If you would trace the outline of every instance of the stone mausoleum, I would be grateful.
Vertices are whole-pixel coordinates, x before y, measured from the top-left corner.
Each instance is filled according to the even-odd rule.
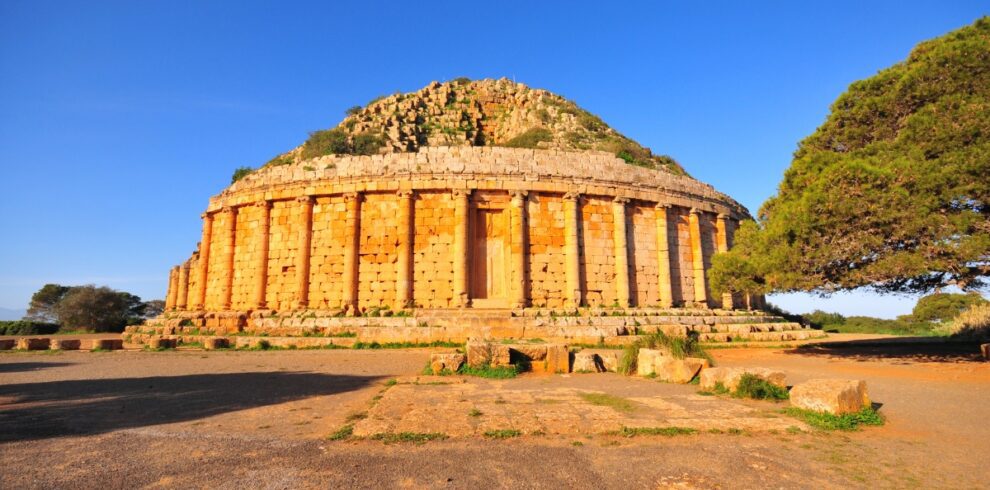
[[[312,140],[240,179],[211,200],[202,216],[202,237],[195,251],[170,271],[165,315],[128,331],[132,334],[256,335],[301,346],[359,342],[459,342],[470,338],[563,339],[575,342],[611,342],[656,328],[675,335],[697,332],[708,340],[782,340],[807,336],[798,326],[759,312],[763,298],[712,294],[705,278],[713,256],[732,247],[733,232],[750,214],[738,202],[685,174],[674,160],[653,155],[561,97],[503,80],[437,82],[416,93],[389,96],[351,113],[335,131],[344,145],[364,141],[363,154],[322,152]]]

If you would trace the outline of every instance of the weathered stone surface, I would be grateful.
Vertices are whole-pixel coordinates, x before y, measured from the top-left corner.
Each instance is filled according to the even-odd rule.
[[[229,342],[227,338],[223,337],[211,337],[203,340],[203,348],[207,350],[223,349],[229,347]]]
[[[663,360],[667,356],[665,351],[653,349],[640,348],[637,359],[637,374],[640,376],[648,376],[656,373],[656,365]]]
[[[546,349],[544,368],[545,372],[552,373],[566,373],[570,372],[570,353],[567,345],[548,345]]]
[[[77,339],[68,339],[52,338],[50,342],[50,349],[55,350],[76,350],[80,349],[81,345],[81,341]]]
[[[704,390],[710,390],[715,388],[717,384],[721,383],[724,387],[730,391],[735,391],[738,387],[740,380],[744,374],[750,374],[766,380],[771,383],[781,387],[786,387],[786,373],[765,368],[751,367],[715,367],[701,370],[699,387]]]
[[[94,339],[91,343],[91,349],[112,350],[119,350],[123,348],[123,341],[120,339]]]
[[[602,372],[605,370],[599,357],[594,353],[586,350],[582,350],[574,354],[573,372],[589,372],[593,373],[598,372]]]
[[[484,341],[469,341],[466,346],[467,360],[468,365],[472,367],[480,367],[488,365],[493,366],[506,366],[510,365],[510,355],[508,346]]]
[[[655,365],[655,371],[657,379],[668,382],[685,384],[689,382],[695,378],[702,369],[709,368],[710,364],[707,359],[699,358],[694,358],[676,359],[669,357],[662,357]]]
[[[152,349],[172,349],[176,347],[177,343],[176,339],[172,338],[160,337],[151,337],[147,342],[148,347]]]
[[[45,350],[50,348],[50,338],[21,338],[17,340],[17,349],[22,350]]]
[[[814,379],[795,385],[790,392],[790,400],[792,406],[803,409],[829,413],[838,415],[848,413],[855,413],[866,407],[870,406],[871,402],[867,392],[866,382],[861,380],[821,379]]]
[[[0,350],[10,350],[15,348],[16,344],[16,339],[0,339]]]
[[[432,353],[430,363],[433,374],[439,374],[444,371],[453,372],[457,372],[465,362],[466,358],[465,354],[455,353]]]

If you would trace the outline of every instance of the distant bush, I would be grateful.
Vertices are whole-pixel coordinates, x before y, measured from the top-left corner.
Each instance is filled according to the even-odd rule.
[[[947,334],[956,337],[986,340],[990,338],[990,303],[986,302],[974,305],[965,311],[959,314],[956,318],[946,325],[941,325],[935,328],[938,333]]]
[[[355,136],[354,135],[351,153],[358,155],[370,155],[377,154],[379,149],[383,146],[383,141],[380,136],[368,133],[363,133]]]
[[[333,129],[323,130],[310,133],[310,137],[303,145],[301,155],[303,160],[309,159],[332,154],[349,154],[351,151],[351,147],[347,133],[338,127]]]
[[[288,155],[280,155],[275,157],[268,161],[265,165],[268,166],[276,166],[287,165],[293,163],[292,157]]]
[[[17,320],[13,321],[0,321],[0,335],[47,335],[55,333],[59,328],[59,324],[25,320]]]
[[[471,79],[467,77],[458,77],[451,81],[454,83],[460,85],[465,85],[471,82]]]
[[[346,108],[345,114],[348,116],[359,114],[363,109],[361,106],[353,106],[347,109]]]
[[[538,148],[538,143],[552,141],[553,137],[551,132],[544,128],[531,128],[525,132],[505,142],[500,146],[518,148],[528,148],[533,149]]]
[[[978,293],[972,292],[967,294],[937,293],[920,298],[912,311],[911,315],[915,321],[942,322],[948,322],[955,318],[962,312],[976,305],[989,303]]]
[[[252,173],[254,169],[247,167],[244,166],[236,168],[232,175],[231,184],[235,183],[244,177]]]

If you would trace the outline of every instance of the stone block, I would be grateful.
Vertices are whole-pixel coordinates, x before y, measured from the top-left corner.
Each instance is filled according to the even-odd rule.
[[[640,376],[647,376],[656,374],[656,365],[666,357],[666,354],[663,350],[640,348],[637,359],[637,374]]]
[[[50,344],[50,350],[79,350],[81,346],[81,341],[77,339],[64,339],[52,338]]]
[[[46,338],[21,338],[17,340],[17,349],[22,350],[47,350],[50,346],[50,339]]]
[[[837,415],[856,412],[871,405],[865,381],[861,380],[815,379],[794,386],[790,392],[791,405],[798,408]]]
[[[575,352],[573,370],[575,372],[604,372],[604,367],[600,365],[600,359],[595,353],[583,350],[576,353]]]
[[[10,350],[15,348],[16,344],[16,339],[0,339],[0,350]]]
[[[466,359],[465,354],[455,353],[432,353],[430,363],[431,369],[434,374],[439,374],[444,371],[457,372],[464,363]]]
[[[984,360],[990,361],[990,343],[985,343],[980,346],[982,356]]]
[[[507,366],[511,364],[510,359],[509,346],[483,341],[469,341],[466,348],[468,365],[472,367],[493,366]]]
[[[730,391],[736,390],[743,375],[750,374],[766,380],[771,383],[781,387],[786,387],[786,374],[780,371],[771,370],[766,368],[740,367],[716,367],[710,368],[702,369],[700,376],[700,389],[705,390],[709,390],[714,389],[717,384],[721,383],[724,387]]]
[[[566,373],[570,372],[570,353],[567,345],[561,344],[551,344],[546,347],[546,352],[544,364],[545,372],[552,373]]]
[[[147,340],[147,344],[150,349],[172,349],[176,348],[177,343],[176,339],[172,338],[158,337],[153,337]]]
[[[655,368],[657,378],[662,381],[684,384],[691,382],[698,374],[703,369],[709,368],[710,364],[707,359],[699,358],[693,358],[677,359],[666,357],[656,363]]]
[[[210,350],[221,349],[229,347],[229,340],[225,337],[208,337],[203,340],[203,346],[205,350]]]
[[[120,339],[94,339],[91,343],[91,349],[96,350],[96,349],[107,350],[119,350],[123,348],[123,341]]]

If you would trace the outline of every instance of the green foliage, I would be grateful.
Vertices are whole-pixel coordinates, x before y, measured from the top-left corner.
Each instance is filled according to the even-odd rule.
[[[444,440],[448,438],[447,434],[437,432],[429,433],[405,432],[396,433],[388,432],[375,434],[370,439],[380,441],[387,444],[396,443],[411,443],[422,444],[426,442],[437,440]]]
[[[465,364],[458,370],[458,374],[477,377],[495,379],[507,379],[516,377],[520,373],[520,369],[517,365],[507,366],[493,366],[487,365],[476,367],[472,367]]]
[[[517,148],[538,148],[540,142],[548,142],[552,141],[553,137],[552,133],[548,130],[544,128],[532,128],[519,135],[503,143],[501,146]]]
[[[332,129],[310,132],[310,137],[303,145],[301,153],[301,158],[305,160],[331,154],[349,154],[352,148],[347,134],[344,130],[337,128]]]
[[[816,428],[824,430],[856,431],[860,430],[861,426],[882,426],[885,422],[884,416],[871,407],[865,407],[857,413],[839,415],[835,415],[823,412],[810,411],[794,407],[784,409],[785,414],[795,417]]]
[[[497,439],[504,439],[518,437],[522,435],[521,431],[514,429],[497,429],[495,430],[491,430],[484,432],[484,436],[488,438]]]
[[[360,106],[355,105],[345,110],[345,114],[348,116],[351,116],[359,114],[364,109]]]
[[[637,369],[637,361],[640,348],[667,350],[675,359],[683,359],[687,357],[698,357],[707,359],[714,366],[714,361],[699,343],[697,332],[691,332],[685,337],[668,336],[663,332],[658,330],[653,333],[641,336],[634,342],[629,344],[623,348],[623,353],[619,360],[618,372],[623,374],[630,375],[635,373]]]
[[[252,173],[254,170],[252,167],[242,166],[235,169],[232,175],[231,184],[235,183],[246,176]]]
[[[960,294],[938,293],[926,296],[919,299],[912,311],[911,317],[916,321],[937,322],[946,322],[952,320],[964,311],[975,305],[989,303],[978,292],[972,292],[967,294]]]
[[[672,426],[670,427],[622,427],[622,429],[613,434],[625,437],[648,436],[672,436],[696,434],[698,432],[696,429],[683,427]]]
[[[953,284],[965,289],[977,288],[990,272],[990,137],[990,20],[985,17],[966,27],[917,46],[906,60],[854,84],[834,103],[827,121],[801,143],[776,195],[764,203],[760,211],[760,226],[743,226],[728,257],[714,261],[710,277],[717,294],[727,290],[764,293],[770,291],[812,291],[824,293],[870,286],[882,292],[926,291]]]
[[[584,401],[590,404],[598,406],[607,406],[621,412],[631,412],[635,410],[636,405],[629,400],[604,393],[581,393],[580,396]]]
[[[328,440],[335,441],[344,440],[350,438],[353,434],[353,424],[346,424],[336,431],[328,436]]]
[[[137,323],[144,319],[148,312],[157,313],[159,305],[158,301],[142,302],[141,298],[130,293],[91,285],[70,287],[53,284],[49,284],[42,287],[33,297],[28,317],[37,318],[48,318],[52,320],[44,323],[59,323],[64,330],[119,331],[128,324]]]
[[[359,342],[355,343],[352,348],[360,350],[363,349],[393,349],[416,348],[454,347],[462,347],[463,344],[451,342],[439,341],[435,341],[433,342],[425,343],[403,342],[392,342],[388,343],[370,342],[371,343]]]
[[[29,307],[24,318],[27,320],[52,323],[57,322],[57,315],[54,308],[70,289],[70,287],[57,284],[46,284],[33,294],[29,303]]]
[[[479,410],[475,408],[469,411],[468,414],[471,417],[479,417],[484,414]]]
[[[936,328],[937,333],[959,338],[983,340],[990,340],[990,303],[980,303],[972,306],[958,315],[950,322],[944,325],[940,325]]]
[[[470,83],[471,79],[467,77],[458,77],[454,79],[453,78],[452,82],[459,85],[466,85]]]
[[[17,320],[13,321],[0,321],[0,335],[49,335],[55,333],[59,328],[59,324],[28,320]]]
[[[354,136],[353,141],[352,149],[351,153],[358,155],[370,155],[377,154],[379,150],[384,144],[382,139],[380,136],[368,133],[362,133]]]
[[[278,155],[267,162],[264,166],[278,166],[292,164],[294,159],[289,155]]]
[[[740,398],[747,398],[763,400],[767,399],[772,400],[785,400],[789,398],[789,394],[786,388],[773,384],[762,378],[749,373],[742,375],[738,386],[733,396]]]

